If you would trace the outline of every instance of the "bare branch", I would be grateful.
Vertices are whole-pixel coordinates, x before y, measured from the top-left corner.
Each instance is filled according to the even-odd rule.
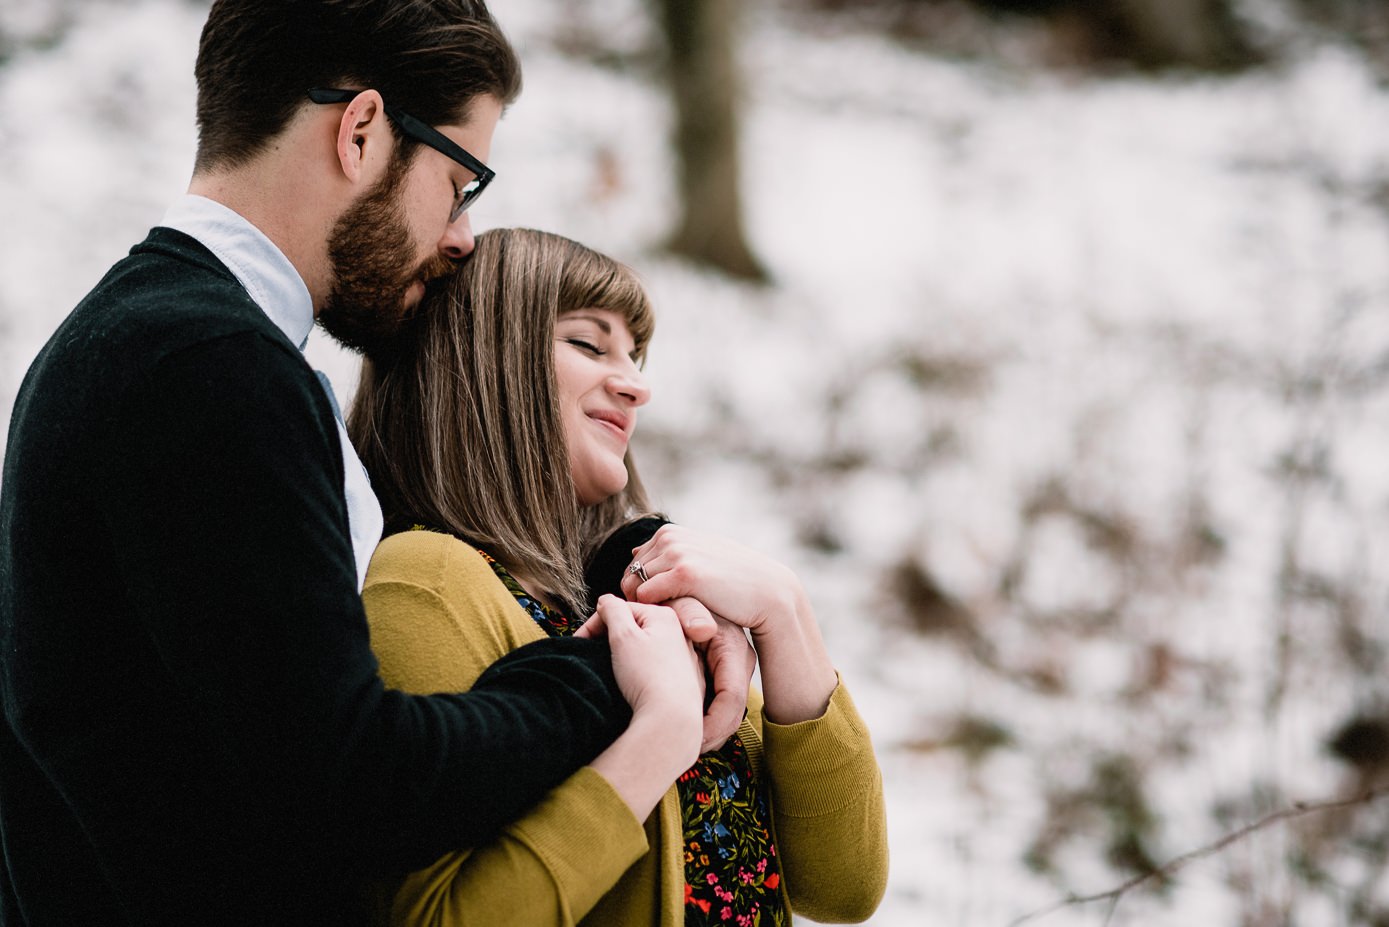
[[[1017,927],[1027,922],[1039,919],[1066,907],[1105,901],[1110,902],[1105,919],[1106,925],[1110,922],[1121,898],[1127,893],[1152,880],[1168,878],[1191,862],[1213,855],[1255,832],[1279,822],[1311,814],[1330,811],[1369,803],[1389,793],[1389,786],[1372,789],[1353,797],[1315,803],[1297,802],[1290,806],[1271,813],[1224,836],[1210,844],[1180,855],[1150,871],[1133,877],[1112,889],[1087,895],[1072,894],[1046,907],[1027,914],[1011,922],[1010,927]]]

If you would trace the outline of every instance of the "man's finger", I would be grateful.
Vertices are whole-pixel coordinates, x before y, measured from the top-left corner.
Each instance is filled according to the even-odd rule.
[[[707,649],[707,662],[712,678],[713,697],[705,714],[704,731],[705,750],[719,746],[739,728],[746,708],[748,690],[756,663],[756,654],[748,642],[742,629],[724,619],[717,619],[718,633]]]
[[[696,599],[689,597],[680,597],[664,603],[676,612],[687,639],[694,643],[703,643],[712,639],[717,632],[718,628],[713,616],[703,604]]]
[[[716,749],[724,744],[741,726],[746,707],[746,689],[741,696],[729,691],[717,692],[706,710],[703,721],[703,742],[701,748],[701,753]]]

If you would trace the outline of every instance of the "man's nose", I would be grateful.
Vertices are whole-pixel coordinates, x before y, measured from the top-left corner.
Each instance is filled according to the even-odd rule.
[[[470,254],[475,249],[475,240],[468,213],[464,212],[446,228],[444,236],[440,239],[440,251],[451,260],[460,260]]]

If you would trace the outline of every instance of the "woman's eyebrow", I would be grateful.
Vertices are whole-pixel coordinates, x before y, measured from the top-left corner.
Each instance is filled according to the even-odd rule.
[[[585,320],[593,323],[605,334],[612,334],[612,327],[608,321],[599,316],[587,314],[580,311],[576,311],[563,314],[558,321],[562,322],[570,320]]]

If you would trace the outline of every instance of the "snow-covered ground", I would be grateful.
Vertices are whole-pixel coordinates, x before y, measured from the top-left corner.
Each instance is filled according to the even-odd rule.
[[[1324,743],[1351,712],[1383,709],[1389,528],[1389,95],[1348,50],[1316,46],[1274,69],[1227,79],[1091,79],[931,58],[865,34],[807,31],[770,6],[745,13],[744,198],[749,239],[776,279],[768,288],[734,283],[659,253],[675,209],[666,102],[639,55],[651,35],[636,0],[602,4],[512,0],[495,6],[522,50],[527,88],[500,128],[491,158],[500,176],[473,216],[478,226],[529,225],[565,233],[630,261],[647,279],[661,314],[648,369],[655,397],[638,439],[648,483],[671,515],[771,550],[802,571],[838,660],[873,728],[887,778],[894,874],[875,925],[1006,925],[1065,896],[1111,889],[1144,860],[1161,862],[1295,801],[1336,798],[1354,783]],[[192,59],[205,8],[177,0],[92,5],[59,44],[22,52],[0,68],[0,409],[8,410],[27,363],[64,314],[185,187],[194,145]],[[1389,905],[1379,879],[1385,810],[1375,805],[1351,815],[1307,815],[1184,868],[1165,892],[1126,894],[1110,924],[1369,924],[1357,904]],[[316,335],[310,351],[344,396],[352,392],[356,362]],[[605,67],[558,51],[586,34],[634,64]],[[1030,924],[1103,924],[1106,904],[1065,907]]]

